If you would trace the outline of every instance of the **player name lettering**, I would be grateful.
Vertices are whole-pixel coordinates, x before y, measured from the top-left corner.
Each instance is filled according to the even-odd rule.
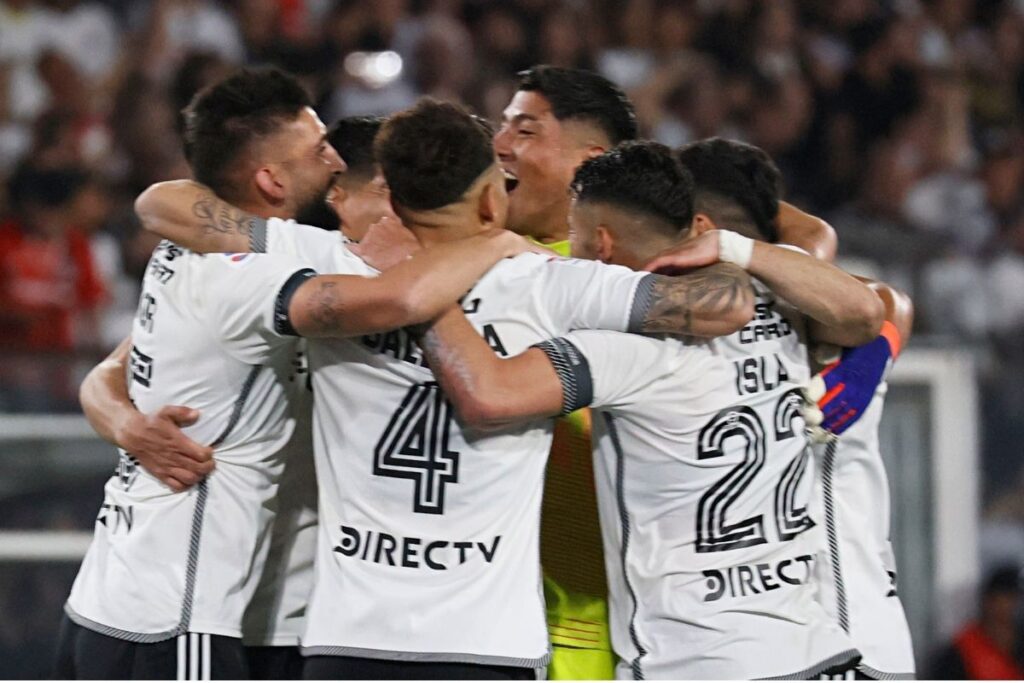
[[[428,368],[427,360],[416,343],[404,330],[396,330],[378,334],[366,335],[361,338],[361,344],[375,352],[389,355],[398,360]],[[493,324],[486,324],[481,328],[481,333],[485,340],[498,355],[505,356],[509,355]]]
[[[794,333],[793,327],[788,320],[774,310],[774,301],[759,300],[755,305],[755,314],[754,319],[739,331],[739,343],[747,344],[784,337]]]
[[[740,396],[773,390],[789,379],[790,375],[778,354],[774,354],[770,357],[766,356],[752,357],[734,361],[735,377],[735,389]]]
[[[707,593],[704,598],[704,602],[712,602],[725,598],[733,598],[750,596],[781,589],[789,585],[800,585],[808,582],[811,578],[815,559],[812,555],[802,555],[797,557],[783,560],[776,563],[763,563],[733,566],[722,569],[704,570],[703,574],[707,580]]]
[[[497,535],[488,543],[480,541],[456,541],[423,539],[416,537],[397,537],[385,532],[359,529],[341,524],[341,538],[333,550],[343,556],[378,564],[415,569],[426,568],[437,572],[478,559],[488,564],[494,560],[501,538]]]

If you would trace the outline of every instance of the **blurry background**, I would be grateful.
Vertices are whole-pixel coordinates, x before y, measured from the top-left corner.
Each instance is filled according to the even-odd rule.
[[[274,63],[298,74],[316,96],[321,117],[329,124],[340,116],[391,113],[425,94],[464,102],[495,119],[514,93],[516,71],[537,63],[596,69],[624,87],[635,101],[644,134],[673,146],[715,134],[749,141],[772,153],[786,177],[789,200],[826,218],[838,230],[842,263],[856,272],[878,276],[910,292],[917,305],[917,336],[898,366],[883,432],[894,497],[894,533],[903,594],[921,665],[975,610],[977,584],[993,567],[1024,560],[1024,343],[1024,0],[224,0],[0,0],[0,677],[39,677],[47,673],[59,614],[82,549],[83,535],[14,533],[90,531],[115,457],[77,417],[77,385],[90,366],[130,330],[139,279],[155,240],[141,233],[130,211],[133,198],[151,182],[188,176],[177,135],[178,113],[198,88],[245,64]]]

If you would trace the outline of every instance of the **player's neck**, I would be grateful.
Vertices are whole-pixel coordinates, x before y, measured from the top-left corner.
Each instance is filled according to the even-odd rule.
[[[415,222],[406,222],[407,226],[424,246],[449,242],[478,234],[486,229],[484,225],[477,223],[469,225],[443,225]]]
[[[238,201],[228,201],[239,209],[247,213],[267,219],[272,218],[278,218],[287,220],[295,217],[294,210],[292,206],[288,204],[275,205],[267,202],[261,198],[239,198]]]
[[[423,245],[438,244],[452,241],[477,234],[492,226],[484,224],[476,211],[469,211],[455,205],[450,205],[436,210],[424,211],[412,211],[404,210],[399,213],[402,221],[416,236]]]
[[[564,241],[569,239],[568,228],[568,204],[566,204],[563,212],[560,205],[557,211],[551,211],[549,215],[540,216],[531,224],[515,230],[517,233],[531,237],[541,244],[546,244]]]

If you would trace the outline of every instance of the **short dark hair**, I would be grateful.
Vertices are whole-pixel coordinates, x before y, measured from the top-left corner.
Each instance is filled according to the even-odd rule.
[[[612,145],[638,138],[638,124],[633,106],[621,88],[599,74],[587,70],[540,65],[519,73],[518,91],[537,91],[551,104],[553,116],[559,121],[574,120],[584,121],[595,125],[605,134]]]
[[[66,207],[90,181],[89,176],[82,169],[75,167],[41,168],[24,162],[12,175],[8,182],[8,193],[13,209],[23,210],[29,207],[52,209]]]
[[[570,188],[579,202],[606,203],[622,209],[644,213],[661,221],[673,237],[688,226],[693,217],[693,180],[690,174],[680,163],[670,148],[659,143],[647,141],[629,141],[621,144],[599,156],[587,160],[577,170]]]
[[[277,131],[281,125],[295,119],[302,109],[312,104],[308,94],[294,77],[278,69],[264,68],[260,69],[244,69],[198,92],[183,112],[185,121],[184,150],[196,180],[209,186],[217,194],[230,195],[232,189],[231,168],[253,142]]]
[[[375,156],[381,167],[395,204],[413,210],[432,210],[456,202],[496,159],[489,129],[463,107],[456,104],[424,98],[411,108],[393,115],[383,124],[374,144]]]
[[[327,139],[346,163],[347,169],[346,175],[362,178],[372,177],[375,171],[376,161],[373,149],[374,139],[385,121],[385,117],[364,116],[366,117],[347,117],[340,119],[331,126],[327,134]]]
[[[710,214],[738,208],[750,221],[752,227],[768,242],[777,242],[778,234],[775,222],[782,190],[781,173],[768,154],[758,147],[737,141],[714,137],[685,145],[678,152],[680,160],[693,176],[695,187],[695,209]]]

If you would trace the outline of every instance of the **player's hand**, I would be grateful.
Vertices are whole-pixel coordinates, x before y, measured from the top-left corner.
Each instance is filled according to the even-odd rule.
[[[644,270],[657,273],[672,275],[691,269],[716,264],[720,259],[720,239],[718,230],[709,230],[697,236],[683,241],[663,251],[643,268]]]
[[[829,435],[836,436],[841,435],[861,417],[873,398],[878,386],[883,380],[888,364],[898,350],[893,348],[889,338],[883,335],[866,344],[855,348],[844,349],[839,360],[828,366],[811,380],[804,390],[805,397],[812,404],[803,413],[813,440],[827,440]]]
[[[149,415],[138,413],[116,431],[116,440],[119,446],[137,459],[148,472],[176,492],[183,491],[198,483],[214,470],[213,449],[196,443],[183,434],[180,428],[192,425],[198,420],[199,411],[182,406],[164,406],[159,412]]]
[[[422,248],[414,234],[394,216],[383,216],[369,227],[365,235],[358,244],[351,244],[349,249],[378,271],[385,271],[406,260]]]

